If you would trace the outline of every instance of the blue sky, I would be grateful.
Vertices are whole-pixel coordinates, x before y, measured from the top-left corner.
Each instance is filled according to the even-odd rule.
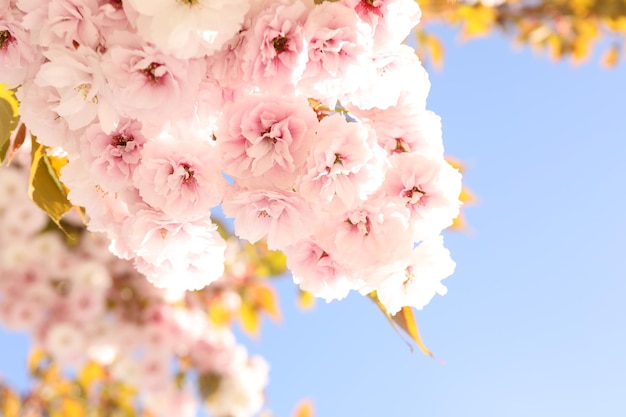
[[[407,348],[370,301],[357,295],[329,304],[320,301],[312,312],[300,312],[295,306],[295,289],[288,280],[279,281],[284,319],[281,324],[265,323],[260,340],[245,339],[250,351],[264,355],[272,365],[266,403],[279,417],[288,417],[295,403],[306,396],[314,401],[317,417],[577,417],[626,415],[626,215],[626,174],[622,168],[626,157],[626,66],[606,71],[594,61],[579,67],[553,62],[526,49],[514,50],[508,40],[495,36],[458,45],[449,31],[442,30],[448,54],[441,72],[430,71],[432,84],[429,107],[442,116],[447,153],[467,163],[465,182],[481,200],[465,211],[472,233],[446,235],[446,244],[457,264],[456,273],[445,281],[449,294],[434,299],[417,317],[425,342],[445,364],[441,364]],[[14,381],[23,381],[24,339],[0,332],[0,374]]]

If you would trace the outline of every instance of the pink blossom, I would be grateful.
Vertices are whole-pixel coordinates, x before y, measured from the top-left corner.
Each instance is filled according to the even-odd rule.
[[[197,399],[194,391],[186,387],[180,388],[176,387],[171,384],[165,385],[162,382],[160,386],[153,387],[146,395],[146,401],[155,412],[160,416],[166,417],[170,416],[183,417],[194,417],[198,415],[197,406]]]
[[[248,0],[198,0],[191,2],[185,2],[165,0],[128,0],[129,5],[137,11],[136,24],[139,32],[144,38],[157,45],[160,49],[181,59],[185,59],[210,55],[236,34],[240,28],[249,6]]]
[[[267,244],[269,249],[283,249],[301,239],[309,236],[312,231],[311,218],[312,214],[309,207],[298,193],[280,190],[255,189],[257,190],[234,190],[228,194],[223,203],[222,208],[225,214],[234,218],[235,232],[240,238],[246,239],[253,244],[266,236]]]
[[[124,228],[128,237],[127,243],[135,258],[135,263],[138,270],[147,276],[148,280],[160,288],[192,290],[200,289],[216,280],[223,274],[225,243],[217,231],[217,227],[207,218],[189,222],[180,222],[174,221],[160,212],[149,210],[142,210],[137,213],[125,223]]]
[[[224,165],[224,171],[236,179],[241,185],[265,187],[275,187],[292,190],[297,175],[301,172],[312,143],[317,120],[306,99],[276,95],[254,95],[243,99],[226,109],[222,117],[222,123],[217,132],[217,147]]]
[[[118,235],[121,223],[130,215],[129,208],[128,199],[118,193],[108,192],[95,183],[95,179],[91,177],[85,162],[82,158],[76,158],[71,160],[61,171],[61,180],[71,190],[68,194],[68,199],[74,204],[85,208],[89,220],[88,224],[88,228],[95,232],[102,232],[112,236]]]
[[[192,219],[201,216],[208,216],[211,208],[219,204],[224,193],[227,183],[220,173],[218,163],[212,145],[208,142],[199,138],[195,138],[192,133],[181,128],[178,132],[172,132],[176,137],[170,136],[170,132],[163,132],[161,136],[146,143],[141,152],[141,163],[136,167],[133,178],[139,193],[145,202],[179,220]]]
[[[451,225],[453,220],[459,213],[460,203],[458,199],[461,191],[461,174],[444,161],[430,160],[419,155],[406,153],[393,155],[390,159],[391,165],[385,180],[384,189],[386,194],[405,205],[411,211],[411,220],[415,228],[415,241],[438,235],[445,228]]]
[[[132,33],[124,32],[116,32],[110,36],[110,46],[102,57],[102,68],[111,92],[108,98],[121,116],[139,120],[145,124],[149,123],[162,128],[166,122],[193,115],[195,96],[204,72],[204,62],[200,60],[180,60],[161,52],[153,46],[145,42]]]
[[[287,259],[287,265],[292,274],[294,282],[303,290],[311,293],[316,297],[324,298],[328,302],[332,300],[345,298],[352,288],[352,280],[350,272],[337,263],[332,257],[313,240],[309,239],[305,239],[288,248],[285,252]]]
[[[12,301],[4,300],[0,304],[0,322],[9,329],[25,331],[32,331],[44,321],[46,315],[46,311],[40,307],[42,307],[39,301],[31,299],[20,299]],[[3,275],[3,279],[8,278]]]
[[[4,12],[0,9],[0,74],[0,83],[6,84],[8,88],[14,88],[22,84],[25,80],[33,77],[41,61],[40,51],[30,42],[28,34],[19,22],[14,19],[7,9]]]
[[[102,35],[99,47],[104,52],[109,45],[107,37],[115,31],[126,31],[131,30],[131,25],[124,10],[123,4],[127,3],[120,0],[98,0],[99,5],[94,17],[94,20]]]
[[[52,87],[41,87],[35,84],[33,80],[28,80],[16,91],[16,96],[20,103],[20,118],[22,122],[26,124],[31,132],[36,136],[39,143],[52,147],[61,147],[66,151],[70,153],[76,152],[77,149],[75,139],[81,132],[80,130],[73,132],[69,127],[67,121],[52,109],[61,105],[61,99],[58,91]]]
[[[389,155],[406,152],[415,153],[429,159],[438,160],[443,159],[444,151],[440,117],[431,111],[416,111],[411,105],[391,107],[385,110],[355,111],[357,115],[376,131],[378,143],[386,150]]]
[[[343,214],[336,214],[315,232],[315,237],[335,261],[347,268],[360,272],[360,276],[364,281],[361,285],[373,285],[382,278],[381,272],[406,257],[413,247],[414,242],[410,227],[408,210],[404,206],[388,201],[375,199],[369,200],[358,207],[350,210]]]
[[[80,287],[76,288],[72,288],[65,300],[64,307],[69,310],[69,316],[86,325],[91,325],[99,320],[105,311],[105,300],[104,293],[94,288],[86,287]]]
[[[82,330],[77,324],[70,322],[62,322],[56,321],[45,331],[44,340],[44,347],[47,352],[51,354],[53,358],[64,364],[77,364],[81,362],[87,341]]]
[[[263,391],[268,382],[269,366],[265,360],[259,357],[254,357],[250,358],[246,355],[244,350],[231,373],[223,376],[220,380],[217,390],[206,403],[206,407],[212,415],[219,416],[246,417],[253,415],[259,412],[264,402]]]
[[[24,27],[31,31],[33,42],[43,46],[59,45],[72,50],[76,44],[81,45],[95,50],[100,41],[100,32],[94,17],[98,8],[98,0],[61,0],[49,2],[42,2],[35,0],[18,0],[18,7],[26,13],[23,23]]]
[[[221,326],[211,326],[209,330],[204,332],[190,347],[189,356],[195,367],[200,373],[208,373],[221,375],[231,373],[242,353],[245,354],[245,349],[236,345],[236,341],[233,334],[228,328]]]
[[[122,118],[113,131],[106,134],[98,123],[89,126],[81,138],[81,153],[93,177],[98,179],[99,184],[105,191],[116,192],[133,185],[132,179],[135,168],[140,162],[142,149],[147,140],[142,132],[142,124],[138,121]]]
[[[379,187],[383,180],[384,176],[383,158],[384,154],[376,142],[374,132],[359,123],[348,123],[343,116],[337,114],[324,118],[319,124],[316,141],[307,160],[306,171],[299,180],[297,190],[308,200],[317,204],[327,204],[334,200],[340,200],[347,209],[363,201]]]
[[[453,274],[456,265],[450,257],[449,251],[443,247],[443,240],[440,236],[429,240],[424,241],[416,247],[400,269],[384,281],[377,289],[378,297],[390,314],[394,314],[404,306],[410,306],[421,310],[436,294],[443,295],[447,294],[447,289],[440,281]]]
[[[79,48],[74,51],[68,51],[61,49],[48,49],[44,54],[49,61],[42,65],[35,79],[35,83],[41,87],[54,87],[59,95],[59,104],[51,109],[66,120],[70,129],[75,130],[82,128],[93,122],[99,112],[104,97],[100,92],[104,87],[104,75],[100,72],[99,57],[93,50],[85,48]]]
[[[267,89],[276,91],[286,87],[296,85],[304,71],[307,59],[306,41],[303,34],[303,24],[308,9],[302,1],[279,0],[277,1],[265,1],[262,8],[258,8],[258,14],[254,15],[250,24],[250,28],[246,35],[246,42],[243,46],[242,57],[247,78],[257,85]]]
[[[346,95],[357,88],[361,75],[363,66],[367,65],[367,60],[371,47],[371,40],[364,26],[359,21],[354,11],[338,2],[323,2],[311,10],[304,25],[304,35],[308,43],[308,60],[303,78],[297,87],[305,90],[311,96],[331,104],[340,96]]]
[[[421,16],[421,11],[417,3],[413,0],[341,0],[342,3],[354,9],[361,19],[371,27],[372,35],[377,48],[381,48],[399,44],[407,37],[412,29],[419,23]]]
[[[341,98],[342,103],[353,105],[362,110],[367,110],[375,108],[386,109],[404,101],[410,101],[419,110],[424,110],[427,96],[430,88],[429,77],[412,47],[405,45],[399,45],[377,51],[369,57],[371,61],[367,71],[360,80],[359,88],[349,95]]]

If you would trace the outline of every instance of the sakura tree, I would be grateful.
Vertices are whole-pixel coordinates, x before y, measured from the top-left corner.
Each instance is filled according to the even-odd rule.
[[[0,157],[12,163],[0,171],[0,242],[13,242],[0,245],[0,323],[30,332],[37,348],[32,372],[57,372],[57,368],[97,370],[98,378],[78,379],[84,401],[115,386],[118,391],[116,406],[127,407],[122,387],[132,386],[144,412],[154,415],[196,415],[197,391],[213,416],[253,416],[261,407],[268,365],[237,344],[229,328],[233,318],[245,310],[273,312],[267,285],[259,281],[259,264],[275,265],[264,275],[281,273],[286,265],[299,289],[328,301],[342,299],[352,291],[374,298],[388,316],[424,307],[437,294],[446,294],[441,281],[453,273],[454,265],[440,235],[460,213],[461,174],[444,159],[440,118],[426,108],[429,78],[411,47],[401,44],[421,18],[420,8],[413,0],[351,0],[329,1],[283,0],[169,0],[56,0],[52,1],[0,0],[0,82],[5,84]]]

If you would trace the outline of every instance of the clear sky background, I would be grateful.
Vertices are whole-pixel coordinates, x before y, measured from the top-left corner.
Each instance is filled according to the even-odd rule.
[[[596,60],[576,68],[567,62],[555,63],[526,49],[515,50],[507,39],[495,36],[460,44],[449,30],[441,30],[448,52],[441,72],[430,70],[432,87],[428,106],[443,117],[445,152],[466,163],[465,183],[479,198],[479,204],[464,210],[471,233],[446,233],[446,244],[457,264],[456,273],[445,281],[449,294],[434,299],[417,317],[425,343],[445,365],[409,349],[371,302],[355,294],[340,302],[318,302],[313,312],[300,312],[295,306],[295,288],[287,278],[279,282],[283,319],[279,324],[265,322],[259,340],[244,339],[250,351],[265,356],[272,366],[266,404],[278,417],[289,417],[294,406],[302,397],[313,399],[317,417],[626,417],[626,122],[626,63],[613,70],[603,70]],[[21,386],[24,382],[25,337],[0,332],[0,374]]]

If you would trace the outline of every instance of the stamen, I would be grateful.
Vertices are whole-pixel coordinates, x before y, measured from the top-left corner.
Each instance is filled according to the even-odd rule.
[[[153,62],[144,69],[140,70],[151,82],[156,83],[160,80],[161,77],[160,77],[155,74],[155,70],[163,65],[158,63]]]
[[[115,146],[121,147],[125,147],[128,143],[134,140],[134,138],[131,134],[131,136],[126,136],[123,134],[118,134],[112,137],[112,144]]]
[[[279,36],[275,37],[272,41],[273,46],[277,53],[281,53],[286,51],[288,47],[289,39],[285,37]]]
[[[8,48],[8,44],[14,40],[15,39],[8,30],[2,30],[4,31],[0,31],[0,50],[7,48]]]

